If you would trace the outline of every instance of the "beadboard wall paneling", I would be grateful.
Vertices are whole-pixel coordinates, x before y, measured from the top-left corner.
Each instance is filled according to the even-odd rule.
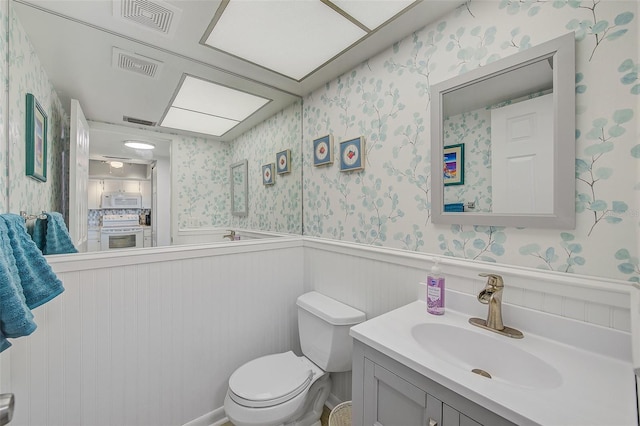
[[[230,374],[241,364],[262,355],[294,349],[299,352],[295,300],[303,291],[303,253],[300,242],[290,241],[287,245],[263,242],[261,248],[242,253],[233,253],[205,248],[190,251],[191,257],[159,261],[139,261],[146,256],[121,256],[109,259],[114,263],[121,261],[126,264],[89,269],[84,264],[93,260],[74,260],[78,267],[73,271],[68,259],[59,264],[51,258],[52,267],[63,266],[64,272],[57,271],[66,288],[62,295],[34,311],[38,328],[31,337],[14,340],[12,348],[1,355],[3,391],[14,392],[17,398],[16,411],[12,425],[177,425],[184,424],[222,406]]]

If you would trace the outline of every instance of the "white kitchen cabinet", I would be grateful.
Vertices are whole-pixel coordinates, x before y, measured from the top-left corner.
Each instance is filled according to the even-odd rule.
[[[503,418],[385,355],[358,341],[354,341],[353,366],[353,399],[352,414],[353,425],[361,426],[368,425],[390,426],[399,425],[468,426],[514,426],[511,422]]]
[[[152,201],[151,180],[145,181],[139,181],[139,189],[142,196],[142,209],[152,209]]]
[[[153,246],[152,241],[152,230],[150,227],[147,227],[143,228],[143,247],[151,247]]]
[[[100,232],[99,228],[98,230],[94,230],[90,229],[89,231],[88,229],[88,246],[87,251],[90,252],[94,252],[102,250],[101,249]]]
[[[104,192],[121,192],[140,193],[140,181],[136,180],[110,179],[104,179]]]
[[[101,208],[101,197],[103,190],[103,180],[95,179],[89,179],[87,188],[88,190],[88,208],[89,210]]]

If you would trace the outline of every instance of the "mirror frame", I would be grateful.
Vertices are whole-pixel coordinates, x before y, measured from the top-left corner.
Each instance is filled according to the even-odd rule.
[[[435,224],[482,225],[497,226],[575,229],[575,58],[575,36],[572,32],[562,36],[439,83],[431,86],[431,175],[432,187],[431,220]],[[553,58],[553,84],[554,154],[553,212],[549,214],[500,214],[473,212],[444,212],[444,191],[442,167],[444,142],[443,127],[443,96],[466,86],[498,76],[538,61]]]
[[[231,214],[234,216],[238,216],[243,217],[248,215],[248,160],[244,160],[230,165],[230,194]],[[244,208],[240,210],[235,210],[234,206],[235,194],[235,185],[233,177],[234,169],[238,169],[236,168],[240,168],[244,173],[245,178],[244,181]]]

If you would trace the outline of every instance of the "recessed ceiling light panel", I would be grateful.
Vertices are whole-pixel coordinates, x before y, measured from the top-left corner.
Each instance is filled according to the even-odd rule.
[[[221,136],[228,131],[237,125],[239,121],[232,120],[173,107],[169,110],[162,121],[161,125],[165,127],[217,136]]]
[[[230,1],[206,40],[205,44],[295,79],[301,79],[367,34],[364,30],[357,26],[328,6],[319,1],[277,1],[262,0],[258,1]]]
[[[271,100],[190,76],[185,76],[169,109],[161,122],[161,126],[218,136],[222,135],[248,117]]]
[[[264,105],[270,101],[267,99],[253,95],[190,76],[186,76],[171,106],[196,111],[215,116],[241,121],[250,115]]]

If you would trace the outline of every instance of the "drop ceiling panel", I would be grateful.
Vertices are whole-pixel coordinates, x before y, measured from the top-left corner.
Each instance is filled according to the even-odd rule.
[[[222,136],[234,127],[238,125],[238,121],[223,118],[173,107],[168,110],[168,111],[161,124],[164,127],[171,128],[216,136]]]
[[[376,28],[403,10],[414,2],[414,0],[362,0],[358,1],[348,0],[332,0],[332,3],[356,19],[368,28],[372,30]]]
[[[295,79],[299,80],[364,36],[367,33],[320,1],[274,1],[264,0],[250,2],[230,1],[206,40],[206,44],[215,48]]]
[[[270,101],[264,98],[255,96],[248,93],[244,92],[190,76],[186,76],[171,106],[201,112],[211,115],[241,121]]]

